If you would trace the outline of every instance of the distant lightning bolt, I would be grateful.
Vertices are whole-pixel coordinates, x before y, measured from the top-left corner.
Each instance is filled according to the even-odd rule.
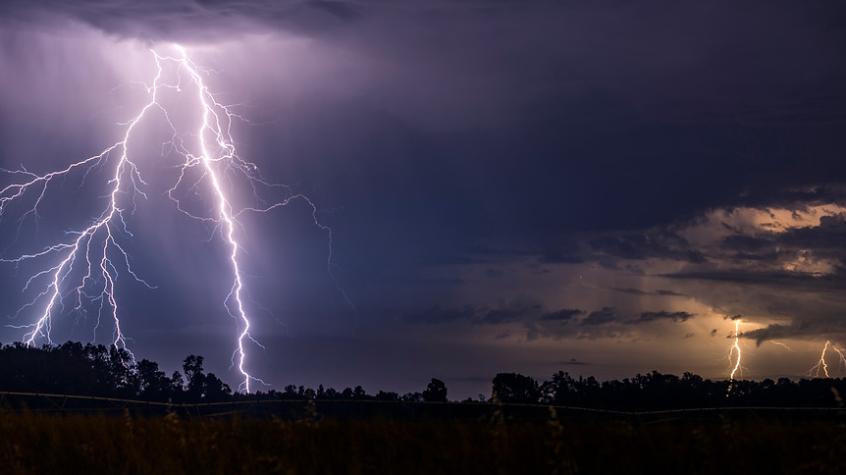
[[[791,347],[784,343],[779,341],[772,340],[771,343],[782,347],[786,349],[788,351],[793,351]]]
[[[739,337],[740,333],[739,329],[741,321],[740,319],[735,319],[734,336],[734,340],[729,352],[728,357],[731,368],[729,378],[730,382],[735,380],[735,376],[738,372],[742,372],[741,365],[742,355],[739,343]]]
[[[126,224],[126,212],[134,212],[136,195],[147,198],[142,188],[146,184],[135,163],[130,158],[130,142],[136,128],[153,108],[159,111],[173,132],[171,147],[184,158],[174,185],[168,191],[168,197],[175,203],[178,210],[193,219],[214,224],[229,248],[228,259],[232,274],[232,285],[223,302],[227,312],[240,323],[233,360],[243,378],[240,388],[249,393],[252,381],[263,382],[247,372],[246,340],[257,343],[250,334],[251,323],[244,301],[244,285],[239,257],[242,246],[238,238],[239,216],[246,211],[265,213],[296,200],[303,201],[311,207],[314,224],[327,233],[329,246],[327,266],[331,276],[332,258],[332,230],[320,222],[315,204],[305,195],[291,193],[287,186],[269,183],[257,175],[258,166],[238,156],[231,134],[233,120],[240,117],[227,106],[217,101],[205,83],[200,69],[189,57],[185,48],[175,44],[176,56],[162,55],[151,49],[156,69],[152,84],[146,87],[149,100],[126,126],[122,139],[95,155],[73,163],[63,169],[40,175],[25,170],[1,170],[24,180],[0,188],[0,219],[10,205],[34,194],[34,205],[20,216],[20,222],[30,216],[39,217],[38,211],[53,179],[85,169],[84,180],[92,169],[106,165],[115,155],[113,174],[107,183],[110,187],[109,200],[104,210],[87,227],[67,233],[72,239],[50,245],[40,250],[0,261],[17,265],[58,255],[60,260],[27,278],[24,291],[41,279],[48,281],[38,294],[16,312],[15,317],[30,307],[42,306],[35,323],[9,326],[27,330],[22,339],[27,345],[33,345],[39,337],[52,344],[51,332],[53,315],[62,308],[65,297],[75,294],[74,310],[81,311],[86,301],[99,302],[97,328],[104,310],[110,315],[114,326],[113,345],[129,352],[119,317],[116,283],[120,266],[137,281],[150,288],[155,288],[133,272],[128,254],[119,242],[119,236],[133,237]],[[192,153],[178,134],[165,106],[159,102],[159,90],[166,88],[182,92],[181,82],[169,83],[162,80],[165,64],[172,64],[177,71],[186,73],[196,90],[196,101],[201,122],[196,130],[196,146],[198,154]],[[177,195],[181,188],[187,186],[193,191],[204,181],[209,184],[214,201],[214,214],[203,216],[184,209]],[[235,210],[222,182],[226,173],[234,173],[247,179],[260,205]],[[70,292],[62,293],[78,261],[86,266],[84,276]],[[283,191],[287,195],[275,203],[267,203],[258,194],[257,187]],[[188,173],[195,168],[200,171],[199,176],[188,184]],[[94,285],[96,292],[89,293]]]
[[[846,367],[846,356],[843,349],[831,343],[831,341],[827,340],[824,345],[818,361],[809,371],[809,375],[817,378],[821,377],[830,378],[829,366],[827,362],[826,355],[829,349],[833,351],[838,355],[839,361],[842,366]]]
[[[828,369],[828,365],[826,361],[826,354],[831,344],[828,340],[825,343],[821,353],[818,362],[813,366],[809,372],[809,374],[815,377],[819,377],[823,374],[825,378],[829,378],[830,376]]]
[[[845,367],[846,367],[846,356],[843,349],[837,346],[832,345],[832,349],[837,353],[839,360],[840,364]]]

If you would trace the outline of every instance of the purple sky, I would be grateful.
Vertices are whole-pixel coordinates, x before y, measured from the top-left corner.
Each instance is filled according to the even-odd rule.
[[[114,141],[145,98],[143,86],[155,72],[149,49],[180,42],[207,71],[207,84],[247,120],[235,123],[232,133],[243,156],[261,167],[265,177],[311,196],[334,231],[334,272],[350,306],[326,271],[326,240],[302,204],[244,219],[245,271],[256,337],[266,348],[250,347],[250,371],[273,384],[363,385],[369,390],[418,391],[432,376],[444,379],[455,397],[484,393],[496,371],[518,371],[543,379],[558,369],[602,378],[621,377],[654,369],[726,377],[734,316],[741,315],[744,375],[755,378],[805,375],[827,339],[845,345],[846,167],[843,157],[846,133],[846,10],[834,2],[613,2],[594,5],[575,2],[188,2],[42,2],[3,2],[0,13],[0,166],[46,172],[95,153]],[[237,372],[228,367],[237,325],[221,308],[228,284],[222,242],[210,227],[184,219],[163,199],[176,159],[160,152],[167,131],[155,118],[144,124],[136,150],[151,191],[128,224],[136,236],[126,244],[155,291],[124,280],[117,289],[132,350],[172,369],[190,352],[206,355],[209,368],[237,386]],[[82,188],[78,177],[55,184],[41,217],[20,222],[14,213],[0,220],[0,248],[6,256],[38,249],[95,216],[106,188],[95,177]],[[28,270],[1,265],[2,312],[12,325],[30,323],[35,313],[12,314],[35,295],[21,292]],[[67,310],[56,315],[55,340],[92,340],[94,317]],[[171,105],[187,124],[194,118],[187,99],[174,94]],[[1,328],[0,342],[19,340],[22,330]],[[110,329],[96,337],[107,344]]]

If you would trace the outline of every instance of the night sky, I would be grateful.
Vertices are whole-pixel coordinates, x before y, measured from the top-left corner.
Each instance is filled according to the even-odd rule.
[[[494,373],[512,370],[543,379],[559,369],[606,380],[652,370],[727,378],[735,318],[740,318],[743,377],[804,376],[827,340],[846,345],[846,33],[846,8],[833,1],[667,2],[485,1],[208,1],[88,2],[4,1],[0,6],[0,167],[44,173],[96,153],[120,138],[156,70],[149,51],[178,42],[188,49],[215,95],[244,117],[231,130],[241,155],[260,166],[263,177],[310,196],[333,235],[331,272],[327,271],[328,236],[312,222],[311,209],[302,202],[242,219],[243,264],[254,337],[264,348],[250,343],[248,367],[274,387],[297,384],[404,391],[421,390],[432,376],[445,380],[453,398],[487,393]],[[135,236],[124,240],[136,272],[157,288],[151,290],[122,275],[116,286],[125,333],[133,352],[175,370],[188,353],[203,354],[209,368],[237,387],[238,373],[229,365],[239,324],[222,307],[230,283],[224,246],[213,226],[186,219],[165,199],[177,158],[162,152],[166,131],[155,117],[144,123],[133,152],[149,184],[127,225]],[[80,174],[52,184],[38,215],[21,220],[22,209],[9,208],[0,223],[0,249],[4,258],[38,250],[98,215],[107,185],[96,172],[83,183]],[[0,263],[0,342],[18,341],[42,304],[16,311],[39,294],[37,287],[21,291],[32,269]],[[96,312],[75,311],[71,302],[54,315],[53,339],[110,342],[112,330],[105,319],[95,333]],[[246,190],[230,185],[245,203]],[[3,186],[21,176],[4,174]],[[831,360],[834,376],[846,373]]]

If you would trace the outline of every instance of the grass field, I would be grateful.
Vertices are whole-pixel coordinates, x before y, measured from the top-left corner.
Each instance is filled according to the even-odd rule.
[[[285,420],[268,417],[234,417],[212,418],[176,416],[134,416],[127,412],[115,415],[49,415],[7,410],[0,415],[0,473],[117,473],[162,474],[196,473],[377,474],[428,474],[451,473],[471,474],[670,473],[766,473],[770,474],[841,473],[846,469],[846,427],[842,418],[740,414],[715,414],[638,418],[597,415],[573,417],[552,413],[547,420],[511,420],[499,412],[484,420],[395,420],[380,418],[359,419]]]

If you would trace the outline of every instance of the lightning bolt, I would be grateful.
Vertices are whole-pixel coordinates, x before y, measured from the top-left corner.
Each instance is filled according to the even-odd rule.
[[[739,339],[740,331],[739,331],[741,320],[736,318],[735,322],[733,343],[728,354],[729,363],[731,367],[729,378],[730,381],[734,381],[737,373],[742,373],[741,365],[742,355],[741,349],[739,345]]]
[[[829,366],[827,362],[826,355],[829,349],[835,352],[838,356],[840,364],[846,367],[846,356],[843,349],[831,343],[831,341],[827,340],[824,345],[818,361],[808,372],[809,376],[817,378],[821,377],[830,378]]]
[[[845,367],[846,367],[846,355],[844,355],[844,350],[841,348],[837,346],[832,345],[832,349],[837,353],[839,360],[840,364]]]
[[[0,189],[0,219],[11,205],[34,195],[34,204],[19,217],[19,226],[29,217],[39,218],[39,210],[51,184],[56,179],[84,170],[83,183],[93,169],[111,164],[113,173],[108,181],[109,199],[105,207],[89,225],[66,233],[71,239],[55,243],[36,251],[0,260],[18,266],[25,262],[54,258],[59,262],[46,265],[28,278],[23,290],[40,281],[46,281],[37,295],[17,310],[14,317],[31,308],[40,307],[35,321],[29,324],[8,326],[26,330],[21,341],[32,346],[40,338],[52,345],[51,329],[53,317],[64,308],[65,299],[75,294],[74,311],[83,311],[89,302],[98,303],[96,332],[104,311],[110,315],[114,327],[112,345],[130,353],[121,325],[116,288],[119,267],[123,269],[135,280],[151,289],[156,288],[134,272],[129,255],[121,244],[122,240],[134,237],[127,227],[126,216],[135,212],[136,197],[148,198],[143,189],[146,183],[129,152],[134,130],[154,110],[161,114],[174,135],[167,144],[184,158],[174,184],[166,193],[179,211],[192,219],[213,224],[227,245],[232,284],[223,302],[224,309],[240,323],[232,359],[243,379],[238,389],[250,392],[252,382],[265,383],[247,371],[247,341],[260,345],[251,335],[251,320],[245,304],[245,289],[240,258],[243,247],[238,238],[241,227],[238,217],[247,212],[265,213],[295,201],[303,201],[311,208],[314,224],[328,235],[327,270],[337,286],[332,270],[332,229],[319,221],[317,207],[306,195],[293,193],[288,186],[266,182],[258,173],[258,167],[238,155],[231,132],[233,121],[242,117],[216,99],[204,81],[202,71],[190,58],[185,47],[174,45],[175,55],[163,55],[151,49],[156,71],[150,86],[145,85],[148,101],[125,126],[122,138],[97,154],[73,163],[62,169],[38,175],[25,169],[3,171],[19,180]],[[178,132],[165,106],[160,102],[159,93],[163,88],[183,92],[182,77],[186,75],[196,95],[195,101],[201,121],[195,132],[195,144],[190,147]],[[207,184],[214,203],[214,212],[206,216],[186,210],[179,198],[180,191],[187,187],[194,192],[203,183]],[[231,180],[233,175],[246,178],[259,205],[236,209],[223,184],[224,179]],[[67,280],[73,275],[74,265],[85,265],[85,273],[68,292]],[[282,192],[282,198],[269,204],[259,195],[259,188]],[[176,83],[163,80],[166,65],[176,77]],[[189,181],[191,173],[199,175]]]
[[[793,351],[791,347],[786,344],[782,342],[773,340],[774,341],[770,341],[771,343],[782,347],[788,351]]]

